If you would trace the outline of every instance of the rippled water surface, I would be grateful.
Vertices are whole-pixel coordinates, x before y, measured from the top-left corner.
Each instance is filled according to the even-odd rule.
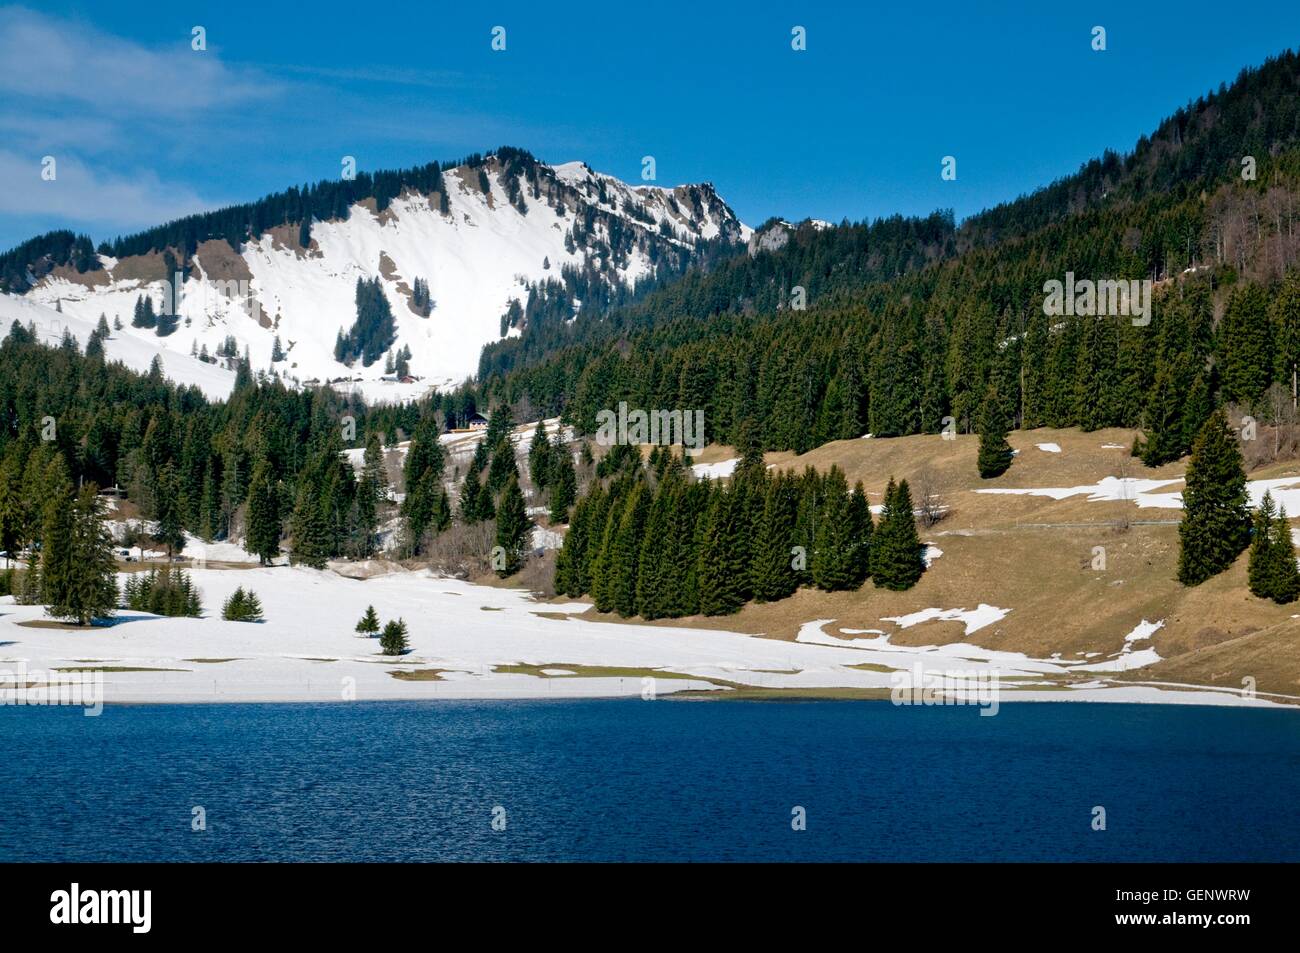
[[[0,707],[0,860],[1093,860],[1300,860],[1300,712],[1098,704],[1005,704],[994,718],[970,708],[898,708],[884,702],[641,701],[361,703],[325,705],[121,706],[89,719],[76,709]],[[1105,808],[1106,831],[1092,830],[1095,807]],[[806,813],[806,830],[791,829],[797,807]],[[201,808],[207,829],[194,831],[195,808]]]

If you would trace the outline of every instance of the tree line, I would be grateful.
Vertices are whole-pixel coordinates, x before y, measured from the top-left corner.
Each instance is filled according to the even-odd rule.
[[[569,596],[591,595],[597,610],[650,619],[735,613],[748,601],[770,602],[785,598],[805,584],[829,591],[857,589],[870,578],[878,588],[904,590],[917,583],[925,567],[907,481],[889,482],[878,524],[874,519],[861,482],[850,490],[843,471],[834,466],[825,476],[810,467],[803,472],[769,473],[755,444],[748,449],[729,482],[692,479],[677,454],[657,447],[643,465],[638,448],[622,445],[611,448],[607,478],[595,480],[577,504],[556,563],[555,589]]]

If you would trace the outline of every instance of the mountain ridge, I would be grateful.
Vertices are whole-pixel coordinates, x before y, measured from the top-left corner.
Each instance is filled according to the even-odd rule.
[[[697,257],[742,250],[751,233],[709,183],[678,185],[628,184],[577,161],[548,166],[522,150],[506,149],[449,166],[432,165],[397,173],[377,173],[361,185],[344,189],[330,183],[273,195],[259,203],[194,216],[100,246],[92,261],[87,257],[88,238],[63,231],[25,244],[34,259],[15,268],[14,253],[0,257],[0,269],[9,289],[83,320],[121,320],[125,334],[151,338],[161,349],[209,360],[246,354],[253,369],[274,373],[293,383],[331,382],[359,388],[369,399],[408,399],[473,375],[484,343],[521,332],[531,318],[529,303],[542,286],[565,297],[570,316],[586,303],[612,301],[684,271]],[[375,349],[385,362],[336,361],[334,344],[358,322],[356,282],[378,280],[391,316]],[[156,315],[176,311],[176,321],[135,321],[136,300],[147,296]],[[322,220],[315,212],[343,203],[342,213]],[[182,274],[180,304],[166,279]]]

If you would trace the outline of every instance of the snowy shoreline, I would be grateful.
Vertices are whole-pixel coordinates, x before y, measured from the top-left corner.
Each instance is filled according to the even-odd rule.
[[[792,697],[827,690],[889,691],[919,664],[928,672],[958,672],[973,682],[994,676],[1002,680],[999,703],[1042,701],[1094,701],[1287,707],[1263,698],[1207,687],[1180,688],[1106,681],[1106,671],[1139,669],[1153,658],[1127,650],[1106,661],[1045,659],[986,649],[964,642],[911,647],[891,645],[889,632],[937,620],[964,623],[967,635],[1011,611],[994,607],[930,610],[883,622],[880,630],[838,630],[828,618],[805,623],[793,642],[717,630],[605,622],[578,617],[586,603],[539,604],[523,591],[475,585],[423,571],[387,573],[362,580],[305,568],[275,567],[240,570],[198,569],[191,574],[203,594],[204,618],[168,618],[122,610],[112,624],[84,630],[50,627],[41,606],[16,606],[11,596],[0,599],[0,713],[20,699],[36,699],[53,671],[100,679],[105,704],[264,703],[454,699],[491,700],[655,697],[688,690],[711,690],[709,697],[728,698],[730,688],[788,691]],[[401,616],[409,626],[411,653],[396,659],[380,656],[377,641],[356,636],[353,626],[371,603],[383,621]],[[218,607],[236,586],[251,587],[261,597],[267,622],[256,624],[220,620]],[[1087,672],[1090,680],[1061,687],[1054,679]],[[1132,640],[1157,625],[1143,620]]]

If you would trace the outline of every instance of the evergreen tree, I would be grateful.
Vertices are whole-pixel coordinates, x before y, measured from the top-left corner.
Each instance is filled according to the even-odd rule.
[[[27,520],[24,513],[22,486],[22,462],[20,444],[13,442],[6,448],[0,467],[0,548],[5,554],[6,566],[11,566],[21,545],[26,541]]]
[[[598,515],[603,525],[604,498],[605,490],[599,483],[595,483],[587,494],[578,501],[561,547],[556,557],[555,586],[557,592],[576,598],[586,593],[590,586],[590,577],[587,571],[589,549],[599,542],[596,522]]]
[[[290,553],[290,562],[295,565],[304,565],[318,569],[324,569],[331,552],[329,523],[325,518],[319,500],[309,487],[304,487],[299,493],[291,519],[292,547]]]
[[[1227,399],[1250,409],[1258,406],[1272,378],[1275,356],[1265,294],[1257,284],[1243,284],[1234,289],[1228,299],[1220,329],[1224,344],[1223,393]]]
[[[719,486],[711,492],[712,498],[701,525],[696,570],[699,599],[699,611],[706,615],[718,615],[734,613],[743,605],[747,571],[746,554],[741,552],[738,543],[741,535],[735,496]]]
[[[19,605],[35,605],[42,602],[41,560],[36,550],[29,551],[16,600]]]
[[[1297,563],[1289,521],[1284,507],[1279,506],[1273,529],[1272,538],[1271,580],[1269,586],[1269,597],[1279,604],[1286,604],[1295,601],[1300,594],[1300,567]]]
[[[111,538],[103,523],[95,484],[87,484],[74,497],[70,496],[50,510],[46,525],[40,575],[42,598],[48,603],[47,610],[52,617],[70,620],[81,626],[89,625],[93,619],[111,616],[117,603],[116,568]]]
[[[1184,585],[1194,586],[1228,568],[1249,543],[1250,521],[1242,460],[1235,436],[1229,429],[1223,411],[1215,411],[1197,436],[1187,468],[1183,498],[1183,515],[1179,530],[1180,547],[1177,577]]]
[[[375,637],[380,630],[380,626],[378,617],[372,604],[370,605],[355,627],[355,631],[360,634],[371,638]]]
[[[637,590],[639,558],[650,507],[648,487],[642,482],[638,482],[628,495],[616,526],[604,569],[609,577],[609,595],[613,610],[625,618],[637,613]]]
[[[445,466],[445,454],[439,441],[435,418],[429,416],[421,420],[412,439],[404,467],[406,495],[401,508],[406,521],[407,548],[410,553],[420,553],[425,535],[431,528],[437,529],[436,520],[439,496],[443,493],[442,478]],[[369,480],[362,479],[376,495],[379,487],[376,475]]]
[[[505,489],[497,516],[496,544],[505,552],[504,566],[496,570],[498,576],[504,578],[515,574],[523,565],[529,549],[532,523],[527,515],[525,502],[517,480],[511,479]]]
[[[906,479],[895,485],[892,477],[887,487],[880,519],[873,536],[870,563],[871,570],[876,586],[897,591],[909,589],[919,580],[925,569],[921,545],[917,534],[910,491]]]
[[[793,550],[799,502],[798,485],[792,474],[778,474],[767,486],[762,513],[754,539],[751,572],[751,588],[755,599],[761,602],[775,601],[793,594],[798,585],[798,575],[792,565],[794,558]]]
[[[1188,445],[1184,428],[1184,405],[1187,395],[1180,372],[1182,360],[1160,362],[1156,372],[1154,388],[1148,398],[1144,416],[1144,438],[1136,446],[1136,453],[1148,467],[1155,467],[1178,459],[1186,453]]]
[[[238,587],[223,605],[222,618],[228,621],[249,622],[263,622],[262,610],[260,600],[252,590],[246,590],[242,587]]]
[[[569,522],[569,510],[573,505],[577,490],[576,485],[576,474],[572,458],[567,449],[560,447],[554,456],[549,467],[550,478],[549,515],[552,524],[563,524]]]
[[[848,511],[848,520],[851,555],[852,588],[858,588],[870,575],[870,563],[871,545],[874,527],[868,499],[862,483],[858,481],[849,500]]]
[[[249,489],[246,516],[245,547],[247,551],[258,556],[261,565],[268,565],[270,561],[280,555],[281,520],[279,510],[279,493],[272,479],[268,462],[261,459],[254,470]]]
[[[852,538],[849,512],[850,500],[845,475],[837,465],[833,465],[823,484],[822,508],[818,518],[812,561],[812,576],[817,587],[829,591],[841,590],[854,587],[857,564],[856,540]]]
[[[409,650],[409,643],[407,637],[408,631],[406,625],[402,618],[387,622],[380,636],[380,646],[382,654],[389,656],[396,656],[404,654]]]
[[[1007,440],[1007,428],[1000,401],[1000,395],[991,385],[987,392],[979,416],[980,439],[977,464],[980,476],[986,479],[999,476],[1010,467],[1013,457],[1012,450]]]
[[[157,528],[154,534],[154,541],[160,545],[165,546],[170,557],[183,548],[185,543],[180,498],[180,482],[174,466],[169,461],[156,476],[154,490],[154,515],[157,522]]]
[[[529,476],[535,488],[539,490],[546,489],[550,484],[553,461],[553,449],[544,425],[544,421],[540,418],[537,423],[529,449],[528,457],[529,463]]]
[[[1276,523],[1276,508],[1271,493],[1266,491],[1256,512],[1253,521],[1253,532],[1250,550],[1248,573],[1248,585],[1252,593],[1261,598],[1269,598],[1272,594],[1273,569],[1272,562],[1276,549],[1272,544],[1272,536]]]
[[[503,438],[494,445],[488,470],[487,486],[491,494],[495,495],[501,491],[509,481],[518,479],[518,469],[515,457],[514,449],[508,438]]]

